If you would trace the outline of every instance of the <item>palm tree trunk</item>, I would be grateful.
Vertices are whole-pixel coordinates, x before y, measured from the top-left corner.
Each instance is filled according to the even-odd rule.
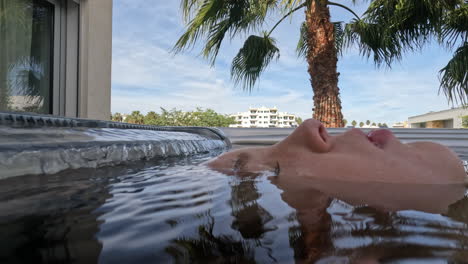
[[[344,127],[343,116],[341,110],[341,102],[339,96],[337,64],[337,52],[335,46],[334,27],[330,20],[330,13],[326,1],[320,0],[315,0],[310,3],[306,10],[306,21],[308,37],[308,45],[309,49],[307,54],[308,70],[314,94],[313,101],[314,101],[313,118],[322,122],[327,127]]]

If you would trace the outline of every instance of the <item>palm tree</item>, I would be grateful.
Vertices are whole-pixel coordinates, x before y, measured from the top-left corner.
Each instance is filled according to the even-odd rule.
[[[364,125],[364,122],[360,122],[359,125],[361,127],[365,126]]]
[[[183,15],[187,23],[187,29],[174,46],[174,52],[179,52],[194,45],[201,38],[206,38],[202,54],[214,64],[221,45],[226,36],[232,37],[259,31],[264,26],[265,18],[274,12],[282,12],[283,16],[271,29],[258,35],[250,35],[233,60],[231,68],[231,78],[245,90],[251,91],[261,74],[272,60],[278,59],[280,53],[275,40],[271,35],[279,24],[298,10],[305,11],[305,22],[301,25],[299,41],[297,47],[298,54],[306,57],[314,95],[314,118],[320,120],[326,127],[343,127],[343,119],[338,84],[337,57],[343,47],[356,43],[364,56],[374,55],[374,61],[379,65],[386,61],[389,66],[394,60],[401,60],[403,51],[419,49],[432,35],[450,46],[463,38],[465,41],[450,62],[442,71],[441,87],[451,101],[457,94],[463,101],[467,94],[467,68],[468,46],[466,42],[466,5],[463,0],[435,0],[431,1],[409,0],[373,0],[362,18],[345,5],[325,0],[235,0],[181,0]],[[332,22],[330,18],[329,6],[338,6],[352,13],[356,18],[346,24],[339,22]]]
[[[126,122],[136,124],[144,124],[144,115],[139,112],[141,111],[132,111],[132,113],[126,117]]]
[[[356,120],[353,120],[351,123],[354,128],[357,124]]]
[[[121,113],[117,112],[115,114],[111,116],[111,120],[117,122],[121,122],[123,121],[123,117]]]
[[[298,53],[305,56],[309,65],[308,69],[314,93],[314,118],[320,120],[328,127],[344,127],[338,88],[337,51],[335,37],[335,32],[344,32],[340,23],[333,24],[330,19],[329,5],[340,6],[354,13],[350,9],[343,5],[324,0],[316,1],[307,0],[301,3],[295,0],[238,0],[234,1],[222,0],[182,0],[183,15],[187,19],[188,25],[186,32],[181,36],[174,47],[174,51],[178,52],[193,45],[201,37],[206,35],[206,44],[201,53],[214,63],[222,42],[227,34],[231,37],[239,34],[258,30],[271,12],[283,11],[285,15],[268,31],[264,31],[260,36],[256,35],[249,36],[233,60],[231,68],[231,76],[236,84],[241,84],[244,90],[251,91],[261,74],[271,61],[279,57],[279,50],[276,45],[275,39],[271,37],[272,33],[281,22],[298,10],[304,10],[306,18],[300,29],[301,35],[297,49]]]

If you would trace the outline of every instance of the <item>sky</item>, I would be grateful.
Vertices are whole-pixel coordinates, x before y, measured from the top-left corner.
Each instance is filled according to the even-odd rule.
[[[272,34],[280,50],[280,60],[271,63],[261,77],[258,85],[249,93],[234,85],[230,78],[230,66],[232,59],[241,47],[247,36],[225,40],[214,66],[200,55],[200,45],[196,45],[193,49],[177,54],[171,53],[171,49],[183,32],[185,27],[180,10],[180,0],[165,1],[161,0],[114,0],[113,15],[112,112],[129,113],[134,110],[144,112],[175,108],[187,111],[193,110],[197,107],[210,108],[220,113],[227,114],[247,111],[249,107],[278,107],[279,111],[292,113],[304,119],[312,117],[313,95],[307,71],[307,63],[296,55],[295,49],[299,35],[299,26],[304,20],[304,13],[300,11],[284,21]],[[434,111],[443,110],[451,107],[443,93],[439,94],[438,71],[451,59],[452,53],[434,43],[425,47],[421,52],[406,54],[403,60],[395,64],[390,68],[376,68],[372,61],[361,56],[357,48],[352,47],[344,52],[338,61],[339,83],[344,117],[351,122],[352,120],[391,124],[409,119],[407,117]],[[331,12],[332,21],[348,21],[353,17],[343,9],[332,7]],[[269,30],[279,17],[269,17],[263,30]],[[366,5],[351,6],[360,15],[364,12]]]

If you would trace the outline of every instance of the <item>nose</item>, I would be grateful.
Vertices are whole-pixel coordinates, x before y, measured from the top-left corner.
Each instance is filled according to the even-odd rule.
[[[328,152],[331,146],[330,141],[331,137],[328,133],[325,127],[319,121],[312,119],[307,119],[297,128],[282,142],[286,145],[297,145],[306,147],[310,149],[311,151],[321,153]]]

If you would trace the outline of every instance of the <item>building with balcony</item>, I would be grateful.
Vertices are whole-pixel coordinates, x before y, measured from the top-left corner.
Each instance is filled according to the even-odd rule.
[[[408,128],[409,126],[408,121],[404,121],[402,122],[397,122],[392,125],[392,128]]]
[[[432,111],[428,113],[420,115],[409,117],[408,120],[409,126],[412,128],[463,128],[462,122],[464,118],[468,118],[468,108],[459,107],[441,111],[434,112]]]
[[[0,0],[0,111],[29,112],[65,116],[108,120],[110,116],[111,92],[112,25],[112,0]]]
[[[247,128],[286,128],[297,127],[296,116],[292,114],[284,112],[279,112],[276,107],[268,108],[263,106],[261,107],[250,107],[248,111],[230,115],[232,117],[234,117],[237,124],[230,125],[230,127]]]

